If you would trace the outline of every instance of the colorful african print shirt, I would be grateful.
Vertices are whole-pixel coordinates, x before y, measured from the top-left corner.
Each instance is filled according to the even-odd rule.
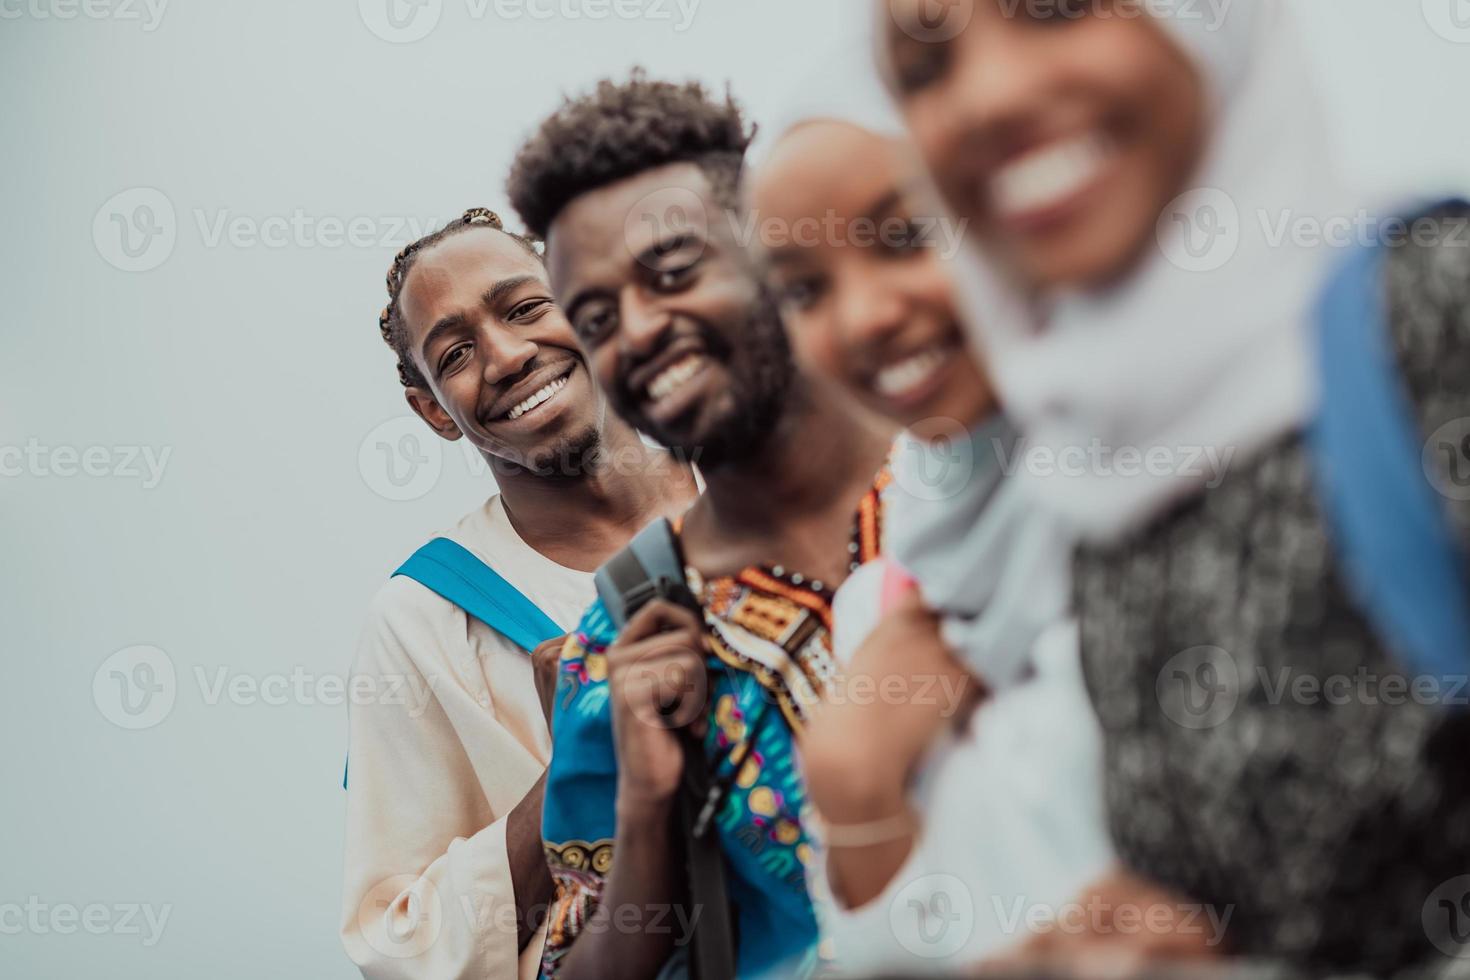
[[[818,926],[806,880],[814,849],[808,800],[794,751],[812,707],[831,692],[838,669],[831,648],[833,587],[777,566],[752,566],[733,576],[706,579],[688,568],[688,585],[703,606],[709,655],[710,723],[704,742],[712,777],[730,785],[714,821],[726,856],[727,883],[734,911],[740,976],[794,976],[809,972],[817,963]],[[547,776],[542,831],[556,894],[549,919],[542,975],[552,976],[597,907],[613,860],[617,766],[612,737],[605,652],[617,633],[601,601],[593,603],[563,651],[553,721],[553,760]],[[886,466],[859,506],[848,554],[852,568],[879,556],[884,492],[890,480]]]

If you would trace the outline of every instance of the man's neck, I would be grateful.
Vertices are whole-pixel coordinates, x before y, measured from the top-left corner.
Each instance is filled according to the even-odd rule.
[[[563,471],[545,474],[518,467],[496,466],[496,477],[503,505],[514,529],[529,546],[558,564],[591,572],[625,545],[632,535],[657,517],[683,513],[698,495],[691,469],[666,452],[646,446],[630,427],[611,421],[604,432],[595,461],[588,455],[587,464],[563,467]]]
[[[834,527],[845,535],[858,501],[871,486],[890,449],[894,433],[887,425],[840,398],[826,397],[827,392],[804,392],[796,398],[758,454],[704,472],[707,490],[687,519],[685,536],[694,535],[693,547],[715,556],[713,572],[729,571],[722,556],[766,551],[757,561],[786,561],[803,568],[845,547],[845,540],[828,540]]]

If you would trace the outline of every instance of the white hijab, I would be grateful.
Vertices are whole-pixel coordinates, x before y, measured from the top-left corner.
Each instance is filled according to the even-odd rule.
[[[1335,174],[1322,108],[1293,17],[1279,0],[1234,0],[1214,22],[1193,0],[1157,0],[1149,6],[1202,75],[1209,95],[1208,145],[1186,196],[1160,219],[1155,246],[1124,282],[1101,293],[1048,295],[1035,302],[1002,278],[970,242],[961,283],[971,333],[984,349],[1008,408],[1031,444],[1024,480],[1088,540],[1117,540],[1224,475],[1219,467],[1247,456],[1307,421],[1317,398],[1308,350],[1310,309],[1335,250],[1272,241],[1283,219],[1353,214],[1355,201]],[[1183,218],[1214,221],[1223,232],[1207,250],[1198,227],[1180,222]],[[1060,472],[1038,450],[1064,453],[1085,472]],[[1154,464],[1141,465],[1153,449]]]

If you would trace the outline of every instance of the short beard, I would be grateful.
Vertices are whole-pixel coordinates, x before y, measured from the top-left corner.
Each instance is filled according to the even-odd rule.
[[[514,475],[529,474],[541,479],[576,480],[595,472],[601,464],[603,455],[602,438],[598,427],[590,425],[581,432],[564,436],[549,446],[535,450],[520,460],[513,460],[497,456],[489,456],[492,473],[499,475]]]
[[[709,470],[744,462],[759,454],[775,431],[787,408],[797,383],[797,374],[788,338],[777,308],[763,292],[759,302],[741,329],[742,353],[723,350],[730,369],[735,408],[713,423],[708,431],[697,435],[693,445],[665,444],[685,458],[697,459],[702,468]],[[663,441],[657,433],[649,434]]]

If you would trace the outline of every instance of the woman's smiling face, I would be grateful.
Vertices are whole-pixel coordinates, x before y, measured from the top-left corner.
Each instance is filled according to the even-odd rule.
[[[915,140],[949,207],[972,226],[992,254],[1033,286],[1098,288],[1126,274],[1153,240],[1156,223],[1165,206],[1182,191],[1200,156],[1206,118],[1203,79],[1162,28],[1132,0],[959,0],[970,19],[956,37],[930,41],[920,18],[929,0],[879,0],[889,8],[884,37],[890,82]]]
[[[763,231],[758,253],[770,288],[778,301],[799,362],[841,383],[868,406],[908,427],[939,419],[970,427],[989,414],[994,401],[989,383],[964,344],[937,220],[919,217],[916,167],[897,142],[842,121],[811,121],[785,134],[751,181],[751,200]]]

